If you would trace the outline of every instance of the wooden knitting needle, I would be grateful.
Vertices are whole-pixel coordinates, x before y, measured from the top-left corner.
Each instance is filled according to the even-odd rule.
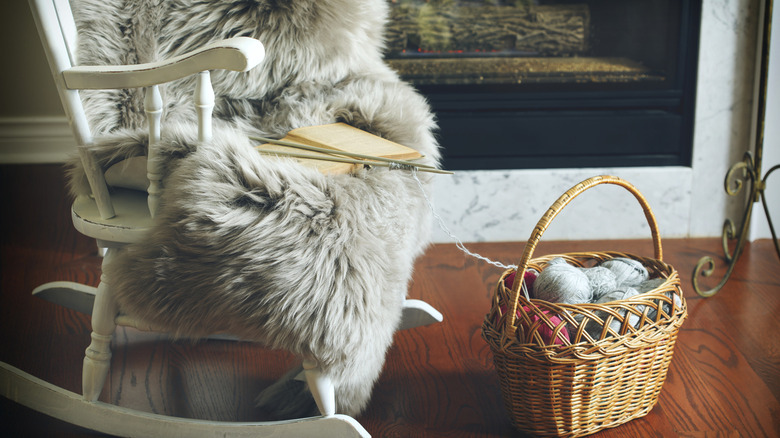
[[[398,168],[402,169],[411,167],[419,171],[442,174],[454,174],[452,172],[429,167],[421,167],[414,164],[410,164],[394,162],[372,161],[364,159],[341,158],[341,157],[315,155],[290,152],[265,150],[255,147],[258,152],[263,154],[289,157],[305,159],[310,159],[345,163],[369,165],[392,168],[394,164],[398,165]],[[335,153],[340,151],[331,151]]]
[[[394,159],[361,154],[334,149],[323,148],[286,141],[262,137],[250,136],[250,139],[258,141],[301,149],[323,153],[341,155],[350,157],[390,163],[394,163],[406,166],[413,166],[422,169],[422,168],[435,169],[435,167],[417,163],[411,161]]]

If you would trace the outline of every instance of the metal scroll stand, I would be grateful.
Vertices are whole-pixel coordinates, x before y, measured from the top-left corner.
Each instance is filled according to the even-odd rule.
[[[763,18],[760,22],[761,39],[759,43],[760,57],[758,61],[759,74],[756,101],[756,118],[755,155],[748,150],[742,161],[732,166],[727,173],[724,184],[728,196],[737,196],[746,186],[749,191],[746,209],[743,216],[740,231],[736,233],[735,224],[727,218],[723,226],[722,243],[728,268],[723,278],[713,289],[703,291],[698,282],[699,276],[710,277],[714,269],[714,261],[709,255],[701,258],[694,269],[693,278],[694,289],[700,296],[709,297],[717,293],[727,282],[744,248],[753,207],[756,202],[761,201],[766,215],[776,252],[780,259],[780,248],[778,244],[777,236],[770,217],[765,194],[766,181],[770,174],[778,169],[780,165],[775,165],[762,178],[761,173],[768,74],[770,34],[771,36],[772,0],[763,1]],[[737,240],[733,253],[729,251],[729,240]]]

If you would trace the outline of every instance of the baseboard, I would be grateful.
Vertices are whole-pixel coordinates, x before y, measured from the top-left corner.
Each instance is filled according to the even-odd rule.
[[[0,117],[0,164],[62,163],[76,152],[76,143],[66,117],[62,116],[44,116],[42,117]]]

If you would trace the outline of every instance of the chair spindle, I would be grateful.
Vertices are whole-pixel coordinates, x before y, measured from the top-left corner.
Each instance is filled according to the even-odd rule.
[[[149,181],[148,191],[148,205],[151,216],[154,217],[158,206],[161,187],[162,173],[157,147],[161,137],[161,120],[163,109],[162,99],[157,85],[153,85],[145,88],[145,97],[144,108],[147,118],[149,133],[149,140],[147,156],[147,177]]]
[[[200,142],[209,141],[212,137],[212,115],[215,99],[209,71],[207,70],[199,73],[197,77],[195,93],[195,104],[198,117],[198,138]]]
[[[87,178],[100,215],[102,219],[110,219],[115,217],[115,212],[105,180],[103,172],[89,151],[83,146],[78,146],[79,155],[84,166]]]

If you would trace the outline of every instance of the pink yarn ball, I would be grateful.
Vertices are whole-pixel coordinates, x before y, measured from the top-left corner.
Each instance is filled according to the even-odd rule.
[[[532,289],[535,281],[538,275],[535,271],[526,271],[523,276],[526,287],[529,291],[529,294]],[[516,271],[508,275],[504,280],[505,287],[511,289],[514,284],[514,280],[516,276]]]
[[[537,331],[542,338],[545,345],[549,345],[553,337],[553,328],[548,327],[546,323],[540,321]],[[554,345],[564,345],[564,339],[570,342],[570,337],[567,328],[563,326],[559,332],[559,336],[555,337],[554,341]],[[555,326],[559,325],[563,322],[561,318],[555,314],[549,317],[550,322]],[[526,330],[530,328],[521,318],[519,309],[516,314],[519,322]],[[533,324],[542,319],[537,315],[530,315],[532,323]],[[507,309],[503,304],[500,308],[502,315],[506,313]],[[530,308],[523,305],[523,309],[526,313],[530,313]],[[544,314],[549,315],[549,311],[544,311]]]

